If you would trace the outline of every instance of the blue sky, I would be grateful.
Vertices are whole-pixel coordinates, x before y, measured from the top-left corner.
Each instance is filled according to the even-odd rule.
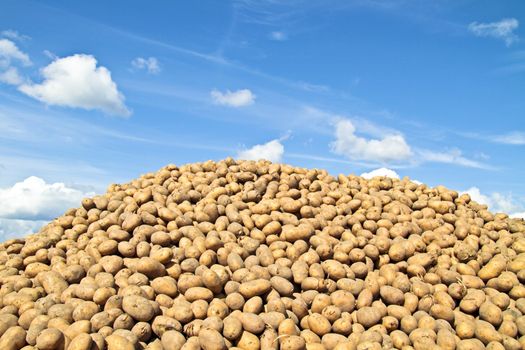
[[[264,157],[304,167],[325,168],[333,173],[360,174],[383,167],[433,186],[441,184],[459,191],[467,191],[491,208],[519,215],[525,213],[525,119],[525,32],[525,4],[521,1],[370,1],[210,1],[188,2],[159,1],[149,4],[125,1],[91,2],[5,0],[0,17],[0,235],[24,234],[78,203],[81,196],[103,192],[109,183],[123,182],[171,163],[180,164],[230,156],[246,158]]]

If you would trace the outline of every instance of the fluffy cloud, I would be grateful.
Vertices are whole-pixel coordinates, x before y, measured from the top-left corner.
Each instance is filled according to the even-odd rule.
[[[482,37],[491,37],[502,40],[509,46],[518,40],[518,36],[514,34],[514,30],[518,29],[519,24],[518,20],[514,18],[507,18],[501,20],[497,22],[483,23],[473,22],[469,24],[468,28],[470,32],[477,36]]]
[[[396,179],[400,178],[398,174],[394,170],[383,167],[371,171],[369,172],[362,173],[361,176],[362,177],[366,179],[371,179],[371,178],[380,176],[381,177],[388,177]]]
[[[61,214],[70,207],[78,206],[82,198],[92,194],[67,186],[63,183],[46,183],[43,179],[33,176],[31,176],[22,181],[15,184],[12,187],[0,189],[0,218],[5,219],[32,220],[49,220]]]
[[[161,70],[157,59],[154,57],[145,58],[141,57],[136,57],[131,63],[134,68],[139,69],[144,69],[149,73],[154,74],[158,74]]]
[[[284,41],[288,39],[287,34],[281,31],[274,31],[270,33],[270,38],[271,40],[280,41]]]
[[[360,160],[373,161],[383,163],[405,161],[412,155],[411,149],[401,134],[387,134],[379,139],[369,139],[355,135],[356,128],[350,120],[346,119],[341,119],[336,124],[336,129],[335,133],[336,139],[331,145],[333,152],[344,156],[351,160]]]
[[[489,210],[496,212],[502,212],[510,214],[510,216],[517,216],[522,215],[521,211],[523,211],[523,205],[521,205],[515,201],[511,194],[503,194],[496,192],[494,192],[488,195],[481,192],[479,188],[475,187],[472,187],[461,193],[461,194],[465,193],[470,195],[471,199],[475,201],[480,204],[484,204],[488,206]]]
[[[14,238],[20,238],[32,233],[38,232],[41,227],[45,225],[48,221],[38,220],[28,220],[10,219],[6,219],[0,218],[0,241],[5,241]]]
[[[256,96],[248,89],[243,89],[232,92],[233,91],[227,90],[223,93],[215,89],[210,92],[213,102],[216,104],[234,107],[241,107],[250,105],[254,103]]]
[[[91,55],[77,54],[69,57],[58,58],[47,66],[43,68],[41,72],[44,78],[43,82],[39,84],[24,84],[18,87],[20,91],[49,105],[54,105],[81,108],[89,110],[99,109],[109,114],[125,116],[129,116],[132,112],[124,105],[124,96],[118,90],[109,70],[102,66],[97,67],[97,60]]]
[[[274,162],[281,162],[284,151],[284,147],[279,139],[275,139],[264,144],[256,145],[251,148],[238,152],[237,158],[247,160],[254,160],[265,159]]]

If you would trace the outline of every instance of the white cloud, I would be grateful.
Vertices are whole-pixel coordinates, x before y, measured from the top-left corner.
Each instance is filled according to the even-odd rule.
[[[525,145],[525,133],[523,132],[512,132],[507,134],[497,135],[492,138],[492,141],[499,143],[514,145]]]
[[[39,220],[29,220],[7,219],[0,218],[0,242],[15,238],[21,238],[28,235],[39,231],[39,229],[47,223],[47,221]]]
[[[355,135],[356,128],[350,120],[346,119],[340,119],[336,124],[336,133],[335,131],[336,140],[330,145],[333,152],[344,156],[351,160],[360,160],[373,161],[383,163],[405,161],[412,155],[411,149],[401,134],[387,134],[379,139],[369,139]]]
[[[32,39],[29,36],[21,34],[18,31],[9,29],[8,30],[4,30],[0,33],[1,35],[10,39],[20,41]]]
[[[0,82],[2,82],[11,85],[18,85],[22,83],[23,81],[22,77],[20,76],[16,67],[8,67],[4,72],[0,71]]]
[[[512,18],[506,18],[497,22],[483,23],[473,22],[469,24],[468,29],[475,35],[481,37],[491,37],[502,40],[509,46],[518,40],[518,36],[514,34],[514,30],[518,29],[519,23],[518,19]]]
[[[210,94],[214,103],[216,104],[229,106],[234,107],[241,107],[250,105],[254,103],[256,96],[248,89],[243,89],[235,91],[225,90],[227,91],[223,93],[214,88]]]
[[[82,198],[92,194],[73,188],[67,186],[63,183],[57,183],[49,184],[39,177],[31,176],[22,181],[15,184],[12,187],[0,189],[0,218],[5,219],[34,220],[49,220],[61,214],[70,207],[78,206]]]
[[[0,39],[0,68],[6,68],[11,65],[13,61],[17,61],[25,66],[28,66],[32,64],[29,56],[20,50],[13,41],[6,39]]]
[[[517,212],[510,215],[508,216],[511,218],[518,218],[525,219],[525,211],[523,212]]]
[[[18,89],[28,95],[49,105],[54,105],[81,108],[89,110],[99,109],[109,114],[127,116],[131,114],[130,110],[124,105],[124,96],[118,90],[109,70],[102,66],[97,67],[97,60],[91,55],[78,54],[57,59],[41,70],[44,80],[41,84],[23,84]]]
[[[503,194],[498,192],[494,192],[488,195],[481,193],[480,189],[476,187],[471,187],[465,191],[460,193],[462,194],[465,193],[470,195],[471,199],[475,201],[480,204],[484,204],[488,206],[489,210],[496,212],[501,212],[513,215],[520,215],[519,211],[523,211],[523,205],[517,203],[511,194]]]
[[[418,151],[420,158],[423,160],[421,161],[442,163],[459,165],[461,166],[474,168],[485,169],[490,169],[490,167],[480,162],[466,158],[462,154],[461,150],[457,149],[453,149],[447,152],[438,152],[426,150],[420,150]]]
[[[59,57],[56,54],[51,51],[47,50],[43,50],[43,54],[47,57],[52,60],[55,60]]]
[[[400,178],[398,174],[394,170],[383,167],[371,171],[369,172],[362,173],[360,176],[366,179],[370,179],[374,177],[380,176],[381,177],[388,177],[396,179]]]
[[[271,40],[280,41],[284,41],[288,39],[288,37],[285,32],[279,31],[274,31],[270,33],[270,38]]]
[[[148,73],[153,74],[158,74],[161,70],[157,59],[154,57],[145,58],[141,57],[136,57],[131,63],[134,68],[139,69],[143,69],[147,70]]]
[[[268,142],[264,144],[256,145],[248,149],[238,152],[237,157],[238,159],[249,160],[255,160],[264,159],[268,160],[272,162],[281,162],[284,151],[284,147],[281,142],[277,139]]]

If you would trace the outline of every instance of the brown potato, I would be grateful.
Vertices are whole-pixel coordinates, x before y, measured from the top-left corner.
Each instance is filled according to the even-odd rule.
[[[199,344],[203,350],[221,350],[226,349],[225,341],[221,334],[216,330],[208,328],[204,328],[199,333]]]
[[[143,297],[136,295],[130,295],[124,297],[122,301],[122,307],[124,311],[138,321],[142,321],[146,322],[152,319],[155,315],[155,311],[150,301]]]
[[[0,349],[13,350],[17,350],[22,348],[26,343],[26,331],[22,327],[18,326],[14,326],[5,331],[3,335],[0,338]]]

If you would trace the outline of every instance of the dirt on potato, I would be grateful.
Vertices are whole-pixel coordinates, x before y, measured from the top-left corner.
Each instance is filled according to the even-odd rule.
[[[525,349],[525,221],[500,213],[492,213],[466,195],[440,186],[433,188],[404,179],[376,177],[369,180],[353,175],[330,176],[325,170],[300,168],[266,161],[237,161],[230,158],[220,161],[189,164],[181,166],[170,165],[125,184],[112,184],[106,194],[84,199],[78,208],[73,208],[41,229],[40,233],[0,243],[0,349],[80,350],[269,349],[371,350],[376,349]]]

